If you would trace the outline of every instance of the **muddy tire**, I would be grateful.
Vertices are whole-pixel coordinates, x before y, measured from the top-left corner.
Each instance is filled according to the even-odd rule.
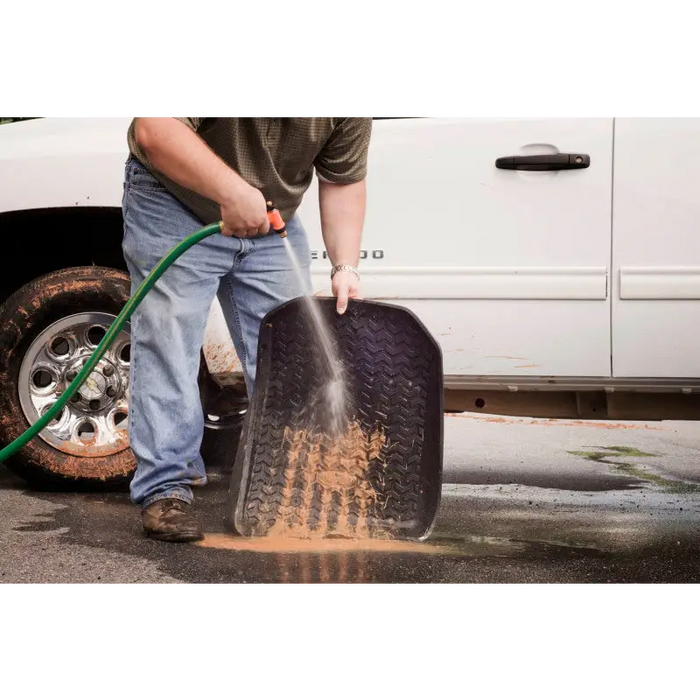
[[[13,294],[0,309],[0,445],[7,445],[18,437],[43,414],[63,391],[83,362],[92,352],[129,298],[130,284],[128,275],[120,271],[98,267],[81,267],[61,270],[34,280]],[[131,480],[135,467],[135,459],[128,445],[126,422],[128,411],[129,336],[127,327],[100,363],[93,374],[56,420],[6,463],[7,467],[30,484],[42,488],[101,488],[122,485]]]

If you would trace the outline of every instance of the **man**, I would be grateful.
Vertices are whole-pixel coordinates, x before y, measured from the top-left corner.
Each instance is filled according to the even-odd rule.
[[[224,222],[224,235],[210,237],[184,254],[165,274],[132,317],[132,333],[129,430],[131,446],[138,464],[131,486],[132,501],[141,508],[144,533],[157,540],[188,543],[202,539],[202,529],[192,510],[192,487],[206,484],[206,469],[199,452],[204,428],[197,378],[207,318],[214,298],[218,297],[243,368],[249,396],[254,388],[260,322],[269,311],[303,293],[282,240],[270,230],[266,202],[273,201],[287,223],[288,239],[302,265],[305,282],[310,289],[310,252],[307,237],[296,213],[316,171],[319,179],[319,200],[323,237],[332,265],[332,287],[339,313],[345,313],[349,299],[359,296],[359,261],[366,202],[365,178],[372,120],[361,118],[134,118],[127,135],[131,155],[126,165],[123,202],[124,230],[123,251],[135,290],[165,254],[186,237],[207,224]]]

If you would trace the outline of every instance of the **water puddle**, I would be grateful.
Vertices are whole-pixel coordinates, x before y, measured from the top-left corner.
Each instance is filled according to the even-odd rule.
[[[360,556],[368,554],[387,555],[413,555],[451,557],[456,558],[499,557],[521,553],[541,544],[484,536],[438,537],[422,542],[384,539],[313,538],[306,539],[287,537],[242,538],[228,533],[208,533],[203,540],[193,545],[203,549],[245,553],[288,555],[337,555]]]

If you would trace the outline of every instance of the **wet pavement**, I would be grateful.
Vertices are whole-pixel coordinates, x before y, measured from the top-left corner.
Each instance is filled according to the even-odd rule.
[[[219,450],[209,485],[197,492],[197,505],[209,538],[203,545],[172,545],[149,541],[142,536],[139,517],[125,492],[104,494],[34,493],[5,469],[0,470],[0,582],[185,582],[220,583],[250,582],[543,583],[615,582],[636,583],[664,582],[696,583],[700,578],[700,426],[692,423],[624,424],[492,418],[466,415],[446,418],[445,473],[442,503],[435,532],[426,545],[410,545],[395,551],[352,550],[336,545],[332,551],[263,551],[255,544],[233,540],[224,534],[223,515],[228,482],[225,450]]]

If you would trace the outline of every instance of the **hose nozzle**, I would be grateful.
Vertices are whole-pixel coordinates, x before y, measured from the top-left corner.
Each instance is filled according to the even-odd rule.
[[[280,235],[283,239],[287,237],[287,232],[286,225],[279,211],[272,202],[267,202],[267,209],[269,221],[272,228],[275,233]]]

